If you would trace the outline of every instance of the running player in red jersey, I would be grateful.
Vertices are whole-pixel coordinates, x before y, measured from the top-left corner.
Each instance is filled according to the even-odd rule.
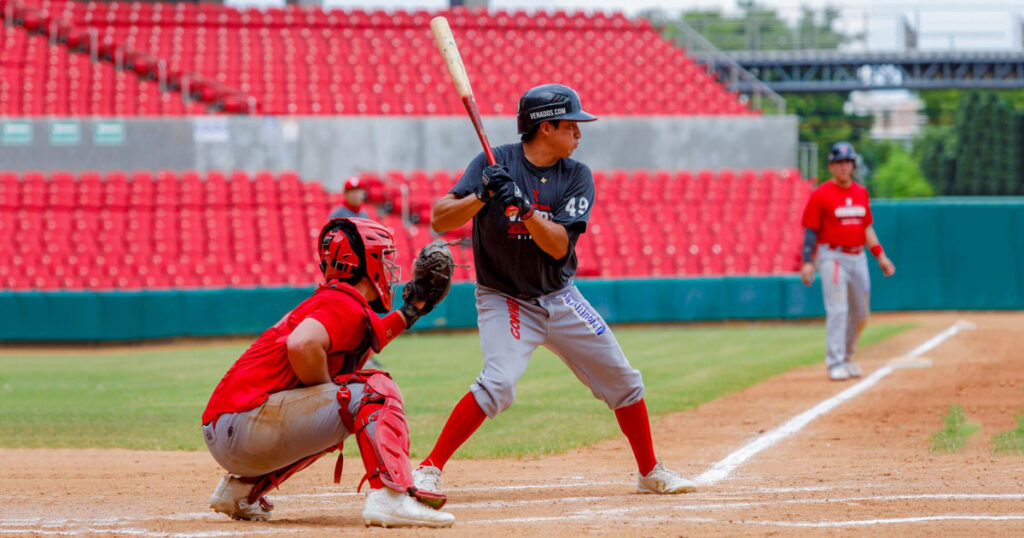
[[[227,470],[210,500],[212,509],[239,520],[269,520],[273,506],[263,494],[341,445],[351,433],[356,437],[370,486],[362,516],[366,525],[447,527],[455,517],[439,510],[445,497],[417,491],[413,485],[409,454],[409,434],[400,390],[385,371],[360,369],[373,352],[378,352],[416,320],[424,304],[411,302],[382,318],[376,314],[389,312],[399,268],[392,262],[395,252],[392,230],[368,219],[331,219],[319,234],[318,249],[325,283],[256,340],[232,366],[215,389],[202,418],[204,439],[215,460]],[[339,458],[335,473],[336,482],[341,471]]]
[[[857,156],[849,142],[837,142],[831,147],[828,158],[828,168],[833,177],[819,186],[810,196],[801,221],[806,229],[802,252],[801,278],[806,286],[813,284],[815,269],[820,273],[826,314],[826,362],[829,378],[837,381],[860,377],[862,373],[854,358],[857,342],[867,322],[869,311],[870,283],[864,249],[869,250],[877,259],[883,274],[887,277],[895,273],[895,267],[886,255],[872,226],[873,221],[867,189],[852,180]]]

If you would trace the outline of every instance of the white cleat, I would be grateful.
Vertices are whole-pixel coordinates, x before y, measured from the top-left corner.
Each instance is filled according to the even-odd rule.
[[[696,491],[697,488],[694,482],[682,477],[676,473],[668,469],[659,461],[653,469],[645,476],[638,476],[637,487],[637,493],[644,493],[667,494],[690,493]]]
[[[415,498],[404,492],[399,492],[386,487],[375,489],[368,494],[362,515],[365,525],[369,526],[374,525],[385,527],[450,527],[456,519],[452,514],[431,508],[419,502]]]
[[[413,478],[415,489],[429,492],[442,493],[442,482],[441,470],[435,466],[422,466],[422,465],[413,470]]]
[[[210,506],[214,511],[225,514],[236,520],[261,521],[270,520],[272,505],[266,498],[262,498],[253,504],[249,504],[247,499],[254,485],[245,483],[239,480],[240,476],[228,473],[221,480],[210,499]]]
[[[850,378],[850,374],[847,368],[844,364],[840,364],[833,366],[829,367],[828,372],[829,379],[833,381],[841,381],[846,380]]]
[[[847,359],[844,363],[844,365],[850,378],[859,378],[863,375],[861,369],[857,363],[852,359]]]

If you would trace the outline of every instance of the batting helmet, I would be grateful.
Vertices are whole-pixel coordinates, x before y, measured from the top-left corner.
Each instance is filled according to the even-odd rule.
[[[835,143],[832,145],[828,154],[828,163],[847,160],[856,162],[858,156],[853,147],[849,142],[841,141]]]
[[[518,134],[523,134],[528,132],[541,122],[554,120],[595,121],[596,117],[582,110],[580,99],[576,91],[567,86],[559,84],[547,84],[534,87],[523,94],[519,101],[517,111],[517,120]]]
[[[363,277],[367,277],[380,297],[369,304],[379,313],[387,313],[391,308],[393,293],[392,286],[400,280],[400,267],[393,262],[396,250],[393,232],[388,228],[372,220],[357,218],[336,218],[330,220],[323,228],[319,236],[318,247],[320,266],[326,281],[337,280],[351,284],[359,282]]]

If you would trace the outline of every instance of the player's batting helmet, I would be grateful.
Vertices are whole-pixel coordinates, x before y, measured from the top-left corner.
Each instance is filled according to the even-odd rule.
[[[852,146],[849,142],[841,141],[835,143],[832,145],[828,154],[828,163],[831,163],[839,161],[849,160],[856,163],[857,159],[857,154]]]
[[[559,84],[547,84],[534,87],[523,94],[518,103],[517,116],[517,124],[519,134],[527,133],[541,122],[554,120],[595,121],[597,117],[582,110],[580,99],[576,91],[567,86]]]
[[[393,293],[393,285],[400,280],[400,267],[394,263],[395,245],[393,232],[388,228],[372,220],[356,218],[336,218],[330,220],[323,228],[319,236],[318,247],[320,266],[326,281],[337,280],[351,284],[355,283],[367,276],[380,298],[369,303],[374,310],[380,313],[387,313],[391,308]]]

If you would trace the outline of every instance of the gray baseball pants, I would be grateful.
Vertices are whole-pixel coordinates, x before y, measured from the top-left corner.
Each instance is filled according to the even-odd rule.
[[[478,286],[476,293],[480,339],[483,356],[483,368],[471,389],[477,402],[488,417],[492,418],[510,407],[515,399],[516,384],[524,373],[534,350],[542,344],[559,357],[596,398],[605,402],[612,410],[635,404],[643,397],[644,387],[641,374],[630,365],[612,332],[602,318],[580,293],[573,283],[561,290],[529,300],[516,299],[489,288]]]
[[[332,383],[299,388],[271,394],[261,406],[246,412],[222,414],[216,421],[203,426],[204,439],[214,459],[229,472],[246,477],[261,476],[336,445],[350,434],[341,421],[337,396],[339,385]],[[350,383],[348,387],[351,393],[349,411],[354,417],[360,409],[364,388],[363,383]]]
[[[853,360],[860,333],[869,316],[870,281],[865,253],[851,254],[831,249],[824,244],[817,247],[816,264],[822,283],[822,290],[826,315],[826,365],[830,367],[842,364],[845,360]]]

